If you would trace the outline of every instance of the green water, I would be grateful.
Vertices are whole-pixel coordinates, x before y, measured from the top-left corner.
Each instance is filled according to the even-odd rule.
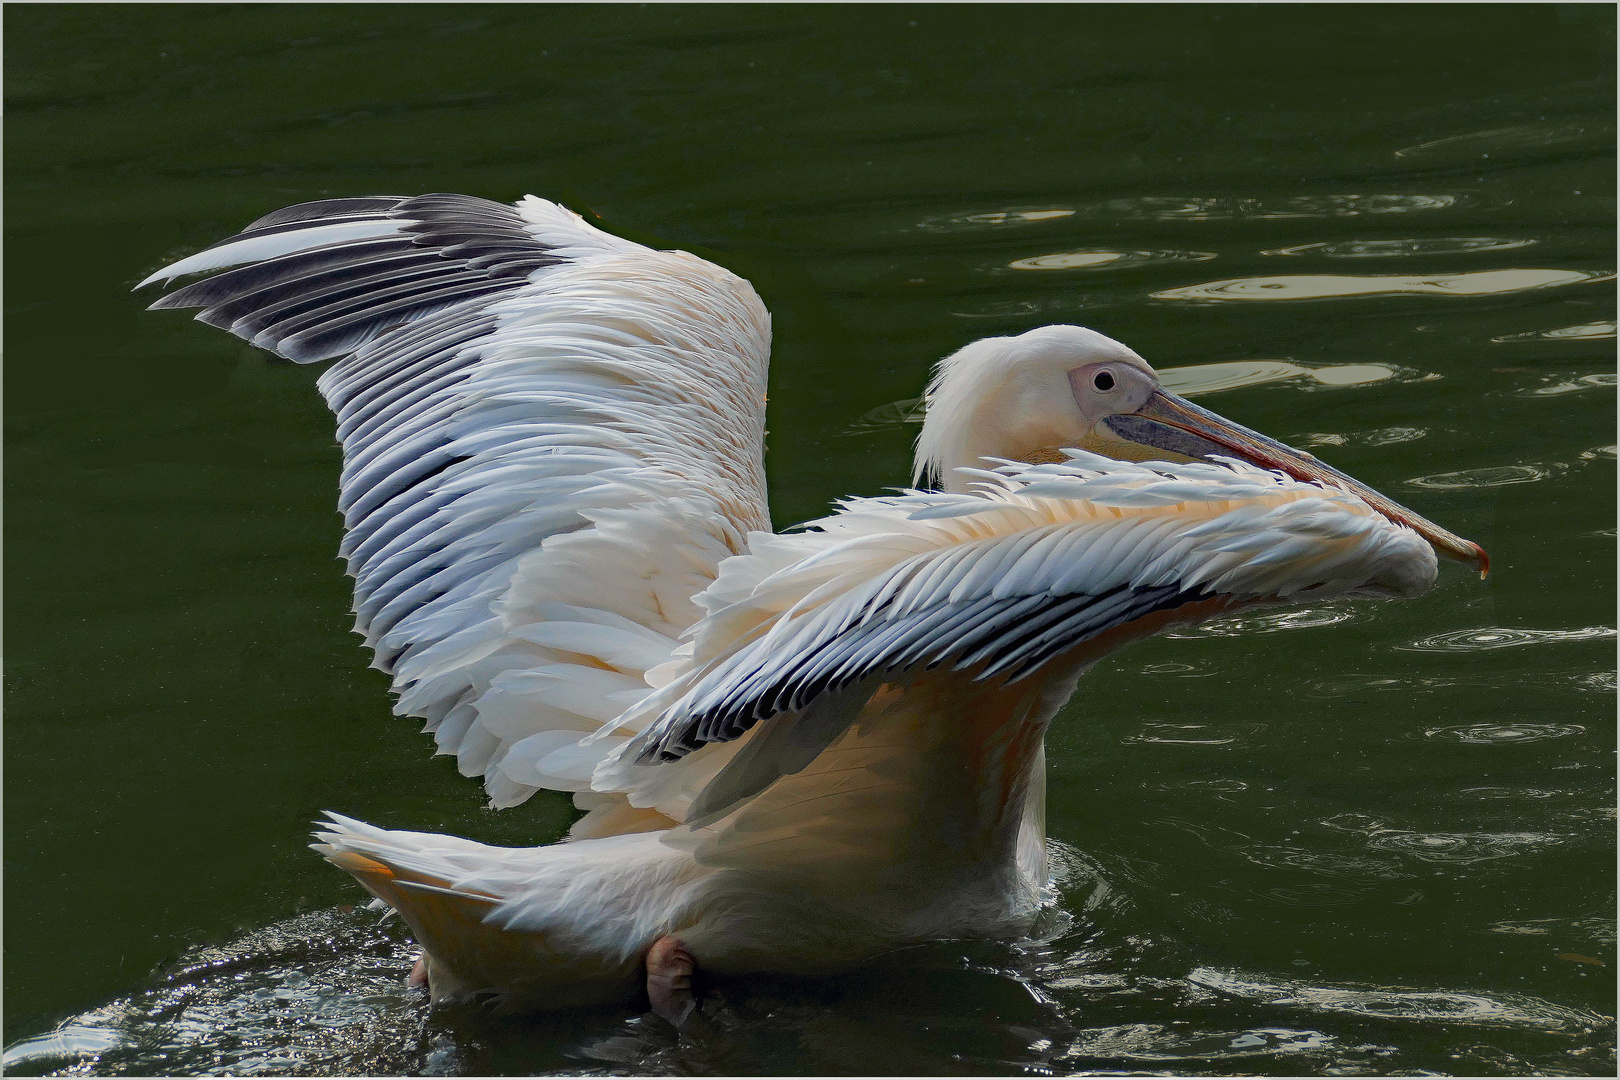
[[[1614,952],[1614,8],[1605,5],[945,7],[176,6],[12,6],[6,30],[7,722],[5,742],[5,1016],[12,1071],[195,1072],[1068,1072],[1613,1074]],[[498,814],[400,718],[350,628],[334,503],[339,457],[314,377],[128,294],[140,276],[284,204],[326,196],[445,190],[509,200],[531,191],[591,210],[624,235],[701,252],[750,277],[776,315],[768,467],[779,526],[821,514],[834,496],[873,493],[908,476],[911,407],[932,361],[975,337],[1077,321],[1124,340],[1237,421],[1296,442],[1491,551],[1489,582],[1449,564],[1429,597],[1230,622],[1142,644],[1100,665],[1053,728],[1049,815],[1073,923],[1018,949],[968,943],[921,951],[833,987],[762,983],[724,988],[719,1044],[680,1046],[629,1010],[510,1022],[427,1010],[400,985],[412,955],[402,934],[357,911],[358,888],[305,849],[308,819],[327,807],[388,825],[522,844],[558,837],[573,815],[560,794]],[[67,1020],[59,1042],[18,1044]]]

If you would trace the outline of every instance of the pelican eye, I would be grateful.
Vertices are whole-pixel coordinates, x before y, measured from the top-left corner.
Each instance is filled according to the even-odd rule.
[[[1093,382],[1094,387],[1099,391],[1105,392],[1113,389],[1116,384],[1116,380],[1112,374],[1106,370],[1098,372],[1094,377]]]

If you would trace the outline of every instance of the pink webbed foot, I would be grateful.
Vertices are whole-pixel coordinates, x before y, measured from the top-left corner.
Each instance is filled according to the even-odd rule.
[[[696,963],[680,939],[667,935],[655,941],[646,955],[647,989],[653,1011],[679,1029],[686,1028],[696,1009],[696,998],[692,991],[692,976]]]
[[[429,982],[426,952],[419,955],[408,977],[407,983],[411,988],[427,987]]]

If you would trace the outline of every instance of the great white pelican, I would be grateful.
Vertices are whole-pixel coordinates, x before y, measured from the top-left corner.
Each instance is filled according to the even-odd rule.
[[[570,792],[583,814],[563,843],[509,850],[445,835],[384,830],[332,813],[312,845],[410,924],[433,1000],[488,996],[513,1009],[634,1000],[644,987],[655,1010],[679,1025],[693,1010],[692,971],[835,973],[888,950],[939,938],[1014,938],[1030,929],[1046,885],[1043,740],[1049,720],[1099,657],[1168,626],[1239,609],[1350,595],[1414,597],[1433,583],[1437,552],[1485,571],[1485,552],[1317,460],[1169,393],[1134,351],[1088,328],[1058,325],[971,343],[937,366],[914,478],[935,488],[851,500],[799,532],[771,532],[762,460],[771,317],[747,281],[686,252],[653,250],[598,230],[564,207],[531,196],[511,206],[458,195],[329,199],[285,208],[141,283],[216,272],[160,298],[153,308],[202,308],[196,317],[299,364],[336,359],[317,384],[335,413],[344,456],[340,501],[359,632],[393,680],[397,714],[417,716],[466,777],[481,776],[493,807],[515,807],[543,788]]]

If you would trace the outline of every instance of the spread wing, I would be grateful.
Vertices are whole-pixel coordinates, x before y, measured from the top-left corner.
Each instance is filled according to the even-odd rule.
[[[694,628],[693,654],[659,693],[644,700],[619,722],[635,736],[622,739],[595,774],[596,783],[695,827],[716,819],[781,778],[805,768],[858,717],[863,703],[882,685],[907,686],[935,676],[1012,683],[1039,676],[1048,660],[1106,632],[1197,601],[1265,602],[1357,592],[1404,596],[1423,592],[1436,574],[1434,551],[1414,531],[1391,523],[1351,494],[1243,466],[1128,464],[1071,451],[1075,459],[1060,465],[1011,465],[986,474],[986,490],[972,495],[915,494],[853,501],[805,534],[753,538],[749,554],[726,562],[717,581],[699,600],[711,613]]]
[[[318,385],[336,415],[344,460],[339,503],[347,529],[341,551],[355,580],[356,625],[400,696],[395,712],[418,716],[466,776],[482,775],[494,805],[516,805],[542,786],[576,791],[590,815],[577,832],[616,831],[669,824],[614,797],[585,792],[594,760],[577,743],[649,693],[645,672],[667,662],[678,638],[702,613],[691,598],[712,583],[721,560],[744,549],[748,532],[769,529],[762,460],[770,317],[749,284],[687,253],[655,251],[599,231],[562,207],[530,196],[511,207],[463,195],[330,199],[286,208],[254,222],[236,236],[160,270],[141,285],[202,273],[211,275],[163,296],[153,308],[201,308],[197,318],[298,363],[335,360]]]

